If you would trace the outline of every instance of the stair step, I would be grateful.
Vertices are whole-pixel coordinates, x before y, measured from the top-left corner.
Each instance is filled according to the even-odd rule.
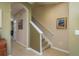
[[[44,49],[48,47],[49,45],[47,41],[44,41],[42,46],[43,48]]]
[[[42,44],[43,47],[47,45],[49,43],[46,41],[45,40]]]
[[[43,38],[42,41],[43,42],[46,40]]]
[[[42,44],[42,50],[44,51],[49,48],[51,47],[49,43],[45,37],[43,35]]]
[[[50,45],[49,44],[47,45],[44,47],[43,46],[43,51],[44,51],[49,48],[50,48]]]

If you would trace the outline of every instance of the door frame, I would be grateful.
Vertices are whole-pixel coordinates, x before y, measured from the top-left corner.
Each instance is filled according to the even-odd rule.
[[[23,5],[23,6],[26,11],[26,16],[27,28],[27,32],[26,30],[27,34],[27,38],[26,41],[27,45],[26,43],[26,49],[29,48],[29,11],[28,7],[24,5],[21,3],[19,3]]]

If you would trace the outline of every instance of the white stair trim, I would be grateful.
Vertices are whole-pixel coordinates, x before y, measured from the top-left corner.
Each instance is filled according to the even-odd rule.
[[[69,51],[62,49],[58,48],[53,46],[53,47],[50,48],[63,52],[69,54]]]
[[[30,25],[31,23],[33,27],[41,34],[43,34],[43,32],[39,29],[40,28],[36,25],[31,21],[30,20]]]
[[[40,53],[35,50],[31,48],[26,48],[27,50],[31,50],[32,51],[38,55],[42,55],[42,53]]]
[[[53,42],[52,44],[50,40],[48,40],[48,38],[44,35],[43,35],[45,39],[51,46],[51,48],[62,52],[69,54],[69,51],[58,48],[54,46],[53,47]]]

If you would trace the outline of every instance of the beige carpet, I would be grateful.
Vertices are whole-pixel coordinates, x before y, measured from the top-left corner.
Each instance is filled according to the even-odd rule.
[[[15,56],[39,56],[37,54],[30,50],[26,50],[25,48],[18,44],[14,41],[12,45],[13,46],[12,49],[13,47],[12,51],[12,55]],[[45,50],[43,54],[43,56],[64,56],[68,55],[68,54],[55,50],[50,48],[50,49]]]

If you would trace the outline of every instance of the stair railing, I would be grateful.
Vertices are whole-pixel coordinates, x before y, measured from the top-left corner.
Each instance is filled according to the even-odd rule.
[[[32,20],[40,29],[41,31],[42,29],[43,35],[46,39],[47,37],[47,41],[49,41],[51,43],[53,36],[53,34],[42,25],[36,20],[33,18]]]

